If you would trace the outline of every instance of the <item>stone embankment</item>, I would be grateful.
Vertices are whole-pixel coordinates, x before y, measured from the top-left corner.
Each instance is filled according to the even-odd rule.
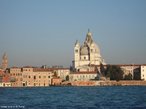
[[[67,82],[63,82],[62,85],[65,86],[146,86],[146,81],[136,81],[130,80],[132,81],[79,81]]]
[[[130,81],[104,81],[100,82],[100,86],[119,86],[117,85],[124,86],[135,86],[133,85],[138,86],[146,86],[146,81],[138,81],[130,80],[132,81],[128,80]]]

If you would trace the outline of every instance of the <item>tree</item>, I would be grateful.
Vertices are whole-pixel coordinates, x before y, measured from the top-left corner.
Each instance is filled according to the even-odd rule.
[[[105,69],[103,64],[101,62],[100,65],[100,70],[101,76],[105,76]]]
[[[105,75],[106,77],[110,77],[110,80],[114,80],[118,81],[123,79],[123,75],[124,73],[122,69],[118,66],[114,65],[108,65],[105,71]]]
[[[130,73],[127,75],[125,75],[124,80],[132,80],[132,74]]]
[[[69,81],[69,75],[66,76],[66,81]]]
[[[135,70],[134,68],[134,75],[133,79],[136,80],[141,80],[141,77],[140,68],[136,68]]]

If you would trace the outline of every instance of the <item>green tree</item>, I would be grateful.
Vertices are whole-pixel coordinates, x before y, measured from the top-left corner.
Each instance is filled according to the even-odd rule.
[[[134,68],[134,75],[133,79],[136,80],[141,80],[141,77],[140,68],[136,68],[135,70]]]
[[[69,81],[69,75],[66,76],[66,81]]]
[[[110,80],[114,80],[118,81],[123,79],[123,75],[124,73],[122,69],[118,66],[114,65],[108,65],[105,71],[105,75],[106,77],[110,77]]]
[[[132,80],[132,74],[130,73],[127,75],[125,75],[124,80]]]
[[[105,76],[105,69],[103,64],[101,62],[100,64],[100,68],[101,76]]]

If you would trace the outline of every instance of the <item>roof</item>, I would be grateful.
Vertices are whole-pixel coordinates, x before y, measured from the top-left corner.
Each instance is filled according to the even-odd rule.
[[[10,82],[10,75],[9,74],[5,74],[7,75],[3,76],[2,82]]]
[[[5,74],[1,69],[0,71],[0,75],[4,75]]]
[[[111,65],[122,66],[138,66],[145,65],[146,67],[146,64],[109,64],[107,65]]]
[[[53,71],[53,70],[47,68],[43,69],[45,68],[33,68],[33,71],[36,72],[42,72]]]
[[[97,72],[93,71],[89,71],[91,72],[75,72],[70,74],[97,74]]]

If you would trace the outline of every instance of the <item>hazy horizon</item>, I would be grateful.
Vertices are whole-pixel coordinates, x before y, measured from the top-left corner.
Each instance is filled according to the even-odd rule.
[[[27,0],[23,1],[15,0],[11,1],[5,0],[1,0],[0,3],[0,61],[1,64],[2,57],[5,51],[7,53],[9,61],[9,67],[16,66],[25,66],[30,65],[35,66],[48,65],[46,66],[58,65],[62,65],[66,67],[72,66],[72,61],[74,57],[73,51],[74,49],[74,45],[77,39],[82,45],[84,41],[89,28],[92,33],[94,42],[100,47],[101,54],[107,64],[146,64],[146,11],[146,0],[59,0],[31,0]]]

